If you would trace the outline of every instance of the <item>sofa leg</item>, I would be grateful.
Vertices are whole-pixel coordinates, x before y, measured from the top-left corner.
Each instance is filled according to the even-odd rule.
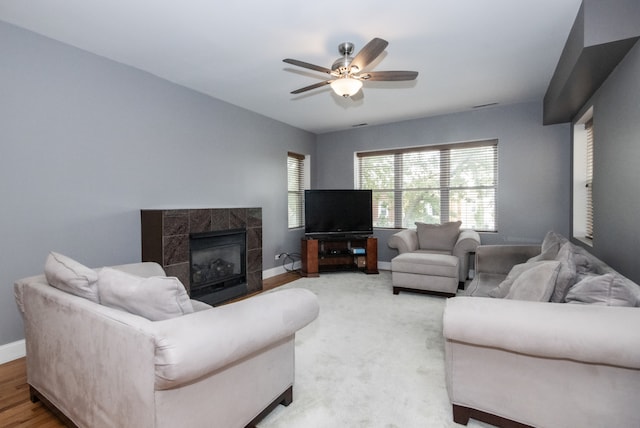
[[[32,403],[36,403],[39,401],[40,401],[37,391],[30,385],[29,386],[29,390],[30,400]]]
[[[289,387],[282,395],[282,400],[280,403],[285,406],[289,406],[292,403],[293,399],[293,387]]]
[[[293,399],[293,386],[291,386],[286,390],[271,403],[257,416],[248,424],[244,428],[256,428],[256,425],[266,416],[270,413],[280,404],[287,406],[292,403]]]
[[[466,407],[460,406],[453,404],[453,418],[454,422],[465,426],[468,424],[470,417],[470,409]]]
[[[507,428],[533,428],[532,426],[509,419],[475,409],[453,404],[453,416],[454,422],[463,425],[467,425],[470,418],[498,427]]]
[[[398,287],[393,287],[393,293],[394,295],[398,295],[400,291]]]

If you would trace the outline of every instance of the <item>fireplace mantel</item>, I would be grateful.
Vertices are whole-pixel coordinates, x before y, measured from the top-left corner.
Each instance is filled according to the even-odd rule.
[[[193,233],[220,231],[242,228],[246,228],[247,234],[247,288],[249,293],[262,290],[262,208],[198,208],[196,209],[151,209],[141,210],[141,223],[142,261],[151,261],[159,263],[168,275],[178,277],[190,293],[189,235]]]

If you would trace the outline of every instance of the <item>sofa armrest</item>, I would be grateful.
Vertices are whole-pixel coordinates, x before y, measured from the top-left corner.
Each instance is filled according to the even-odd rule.
[[[290,289],[260,295],[231,304],[167,320],[151,323],[156,339],[156,389],[170,389],[204,376],[263,349],[293,336],[295,332],[308,324],[318,316],[319,308],[317,297],[310,291],[303,289]]]
[[[417,229],[405,229],[394,234],[389,238],[388,245],[389,247],[397,249],[400,254],[408,252],[416,251],[419,247],[418,242]]]
[[[502,274],[507,275],[513,266],[517,264],[524,263],[530,258],[540,254],[541,249],[541,245],[481,245],[476,248],[475,267],[476,273]]]
[[[640,331],[625,326],[639,325],[640,321],[640,309],[628,307],[609,307],[597,305],[566,304],[471,297],[456,297],[447,300],[443,317],[443,333],[446,340],[485,347],[491,347],[544,358],[564,359],[639,369],[640,365]]]

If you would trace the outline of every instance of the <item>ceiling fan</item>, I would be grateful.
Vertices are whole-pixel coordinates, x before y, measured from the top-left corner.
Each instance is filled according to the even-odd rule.
[[[331,79],[292,91],[291,94],[297,94],[325,86],[330,85],[336,94],[345,97],[353,96],[361,89],[364,81],[407,81],[416,79],[418,72],[414,71],[363,71],[366,67],[378,57],[387,47],[388,42],[379,38],[374,38],[364,46],[356,56],[352,57],[354,49],[354,44],[350,42],[341,43],[338,47],[341,57],[334,62],[330,69],[328,68],[289,58],[282,60],[286,63],[331,75]]]

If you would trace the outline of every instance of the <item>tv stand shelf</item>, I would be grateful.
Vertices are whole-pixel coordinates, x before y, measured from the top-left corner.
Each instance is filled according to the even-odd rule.
[[[307,277],[317,277],[321,271],[360,270],[368,274],[377,274],[377,238],[368,236],[357,236],[353,237],[306,237],[301,239],[301,261],[302,265],[301,274]],[[363,249],[363,253],[354,254],[354,248]]]

